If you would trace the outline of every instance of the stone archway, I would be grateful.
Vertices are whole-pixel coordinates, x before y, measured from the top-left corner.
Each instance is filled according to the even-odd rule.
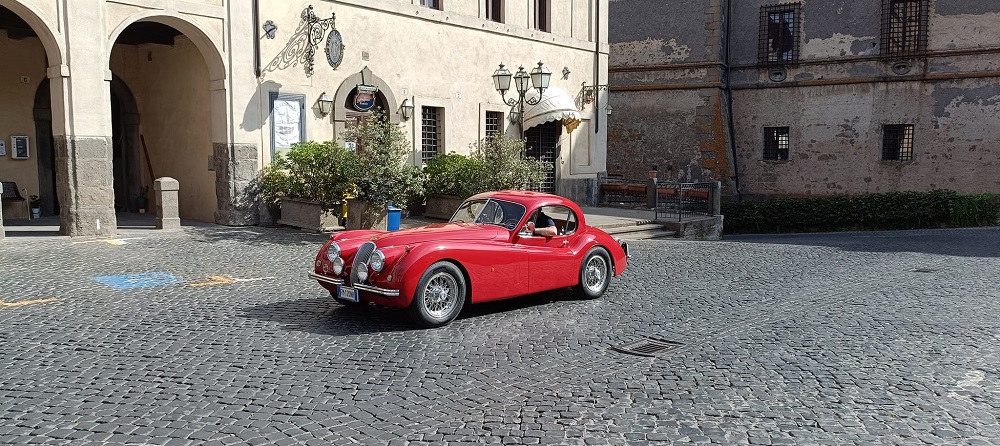
[[[391,122],[395,124],[400,124],[400,117],[397,112],[398,104],[392,90],[386,82],[376,75],[366,66],[362,71],[345,79],[338,88],[334,102],[335,106],[334,119],[335,128],[338,132],[342,130],[348,120],[349,111],[345,105],[350,99],[353,91],[362,84],[378,87],[378,92],[376,96],[379,102],[379,106],[385,107],[385,111]]]
[[[169,121],[160,123],[161,126],[181,128],[192,125],[199,126],[210,122],[209,141],[175,145],[163,128],[158,129],[160,133],[155,150],[150,136],[143,134],[149,152],[159,151],[159,159],[170,163],[166,169],[157,169],[154,154],[153,169],[145,169],[140,165],[139,171],[154,170],[150,177],[179,176],[181,191],[181,217],[232,225],[256,224],[258,216],[255,205],[247,196],[246,192],[259,167],[257,146],[250,144],[233,144],[227,80],[228,73],[221,36],[212,37],[212,33],[197,23],[179,15],[165,15],[161,10],[132,16],[120,23],[111,35],[113,45],[109,45],[107,55],[109,62],[115,62],[110,53],[118,50],[123,35],[127,35],[130,27],[157,24],[176,30],[201,56],[206,76],[199,79],[183,79],[188,82],[193,81],[196,92],[207,92],[206,96],[198,96],[198,104],[186,104],[188,109],[207,113],[203,119],[191,119],[175,111]],[[175,76],[174,81],[190,74],[173,64],[163,76]],[[180,150],[187,163],[178,160],[175,150]],[[142,132],[149,131],[149,119]],[[208,168],[204,167],[209,159],[214,160]],[[195,190],[198,195],[191,197]]]

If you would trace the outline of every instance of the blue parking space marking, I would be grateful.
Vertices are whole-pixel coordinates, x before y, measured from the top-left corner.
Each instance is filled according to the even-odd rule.
[[[183,280],[166,272],[148,272],[150,273],[114,275],[93,277],[94,280],[107,286],[120,290],[168,285],[180,282]]]

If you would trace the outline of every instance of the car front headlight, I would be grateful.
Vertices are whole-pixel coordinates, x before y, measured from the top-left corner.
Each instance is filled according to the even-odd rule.
[[[334,261],[334,259],[340,257],[341,251],[340,247],[336,242],[332,242],[328,247],[326,255],[329,261]]]
[[[339,275],[343,272],[344,265],[344,261],[341,257],[336,257],[332,262],[333,266],[333,270],[334,274]]]
[[[385,256],[381,250],[375,250],[371,255],[369,260],[369,264],[373,271],[377,272],[381,272],[385,265]]]

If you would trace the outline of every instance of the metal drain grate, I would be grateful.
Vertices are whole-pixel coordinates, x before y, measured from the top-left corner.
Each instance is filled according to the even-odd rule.
[[[930,273],[938,271],[936,270],[938,269],[924,268],[918,268],[911,271],[913,272],[926,273]]]
[[[652,339],[646,339],[622,346],[612,347],[612,349],[623,353],[649,357],[652,357],[678,349],[684,345],[683,343]]]

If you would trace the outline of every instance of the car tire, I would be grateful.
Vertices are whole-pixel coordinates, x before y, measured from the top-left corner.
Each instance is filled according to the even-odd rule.
[[[456,318],[463,308],[466,298],[466,282],[463,273],[455,264],[445,261],[440,261],[433,264],[422,274],[409,309],[410,316],[417,325],[426,328],[432,328],[446,325]]]
[[[573,289],[579,297],[586,299],[595,299],[601,297],[604,293],[609,285],[613,273],[611,260],[607,251],[601,247],[594,247],[586,255],[580,269],[579,278],[579,282]]]

